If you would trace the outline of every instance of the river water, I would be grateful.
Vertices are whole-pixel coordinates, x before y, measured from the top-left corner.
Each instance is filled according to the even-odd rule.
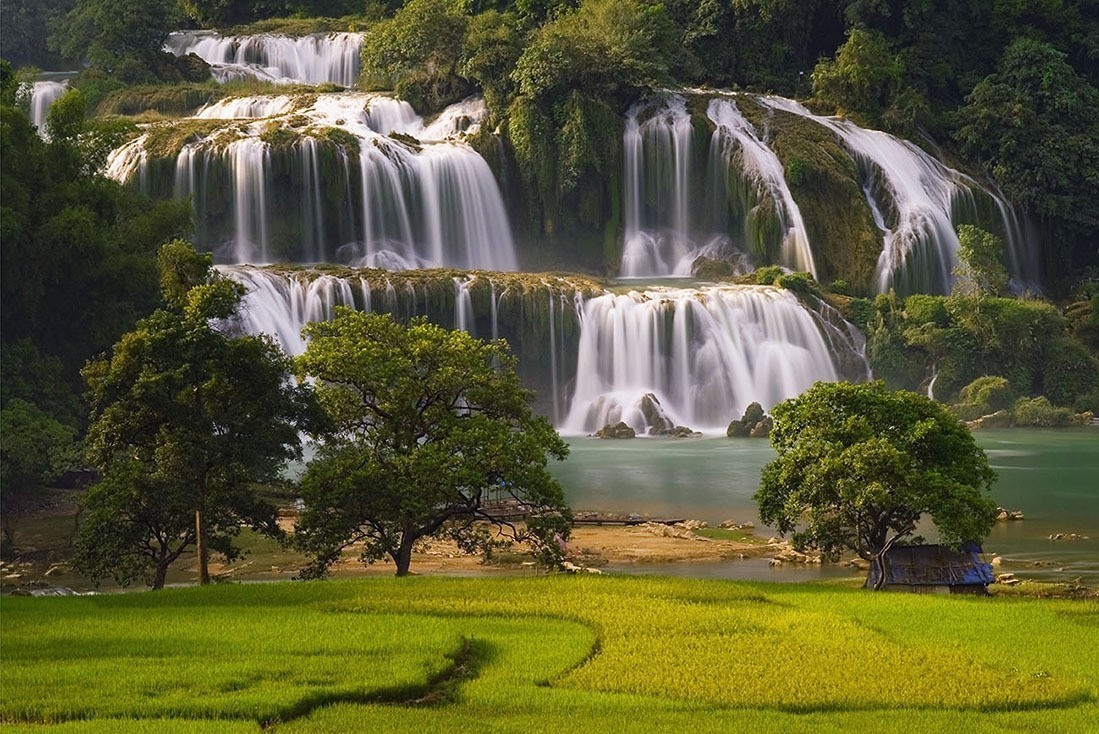
[[[998,553],[1005,560],[1002,569],[1031,579],[1070,580],[1079,577],[1092,584],[1099,582],[1099,429],[1016,429],[975,433],[999,478],[992,490],[993,499],[1003,507],[1024,512],[1025,521],[998,522],[983,545],[988,557]],[[752,496],[758,487],[761,467],[775,456],[767,441],[718,437],[687,439],[643,438],[621,441],[569,437],[570,458],[551,467],[573,508],[665,517],[697,518],[715,525],[727,519],[755,522],[761,535],[770,532],[760,524]],[[694,576],[790,581],[851,574],[843,567],[797,568],[788,565],[773,570],[764,560],[615,569]],[[1049,536],[1058,533],[1084,535],[1087,539],[1053,541]],[[933,539],[931,528],[921,531]]]

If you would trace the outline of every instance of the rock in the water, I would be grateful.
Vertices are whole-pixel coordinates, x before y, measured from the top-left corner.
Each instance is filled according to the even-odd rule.
[[[773,426],[773,422],[770,416],[766,415],[761,406],[758,402],[754,402],[749,405],[741,419],[730,422],[726,435],[731,438],[748,437],[764,438],[768,436]]]
[[[649,435],[661,435],[670,430],[674,429],[674,424],[665,414],[658,398],[653,393],[647,393],[641,399],[638,407],[649,429]]]
[[[749,436],[753,438],[764,438],[768,437],[770,432],[773,427],[773,419],[769,416],[764,416],[750,431]]]
[[[615,424],[607,424],[593,435],[600,438],[607,439],[631,439],[636,437],[636,433],[634,429],[624,422],[621,421]]]
[[[1023,520],[1025,515],[1020,511],[1012,511],[1001,507],[997,507],[997,512],[996,521],[1012,521]]]

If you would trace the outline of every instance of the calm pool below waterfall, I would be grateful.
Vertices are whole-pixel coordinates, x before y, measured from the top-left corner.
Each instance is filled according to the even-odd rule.
[[[1025,513],[1022,522],[998,522],[984,544],[986,553],[1004,556],[1005,569],[1025,577],[1066,580],[1081,577],[1088,583],[1099,583],[1099,428],[1077,429],[1018,429],[975,433],[1000,478],[993,488],[993,497],[1000,506]],[[550,467],[564,487],[567,498],[573,508],[701,519],[715,525],[726,519],[759,522],[752,496],[758,487],[760,469],[775,455],[766,441],[717,437],[690,439],[644,438],[617,442],[575,437],[567,439],[571,449],[568,460]],[[770,568],[765,560],[641,567],[620,570],[694,576],[780,580],[797,580],[849,574],[846,568]],[[1086,540],[1049,540],[1055,532],[1089,536]]]

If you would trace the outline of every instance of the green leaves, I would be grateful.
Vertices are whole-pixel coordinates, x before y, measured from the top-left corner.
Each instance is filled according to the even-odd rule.
[[[921,515],[929,514],[945,543],[956,544],[982,538],[992,527],[995,507],[986,493],[996,476],[969,433],[943,406],[913,393],[888,391],[880,381],[861,385],[819,383],[802,395],[779,404],[772,411],[774,426],[770,437],[779,457],[764,467],[757,495],[761,519],[785,533],[793,531],[796,545],[818,549],[825,557],[836,558],[845,547],[868,559],[883,548],[890,535],[911,535]]]
[[[306,506],[298,530],[301,545],[315,557],[313,573],[322,573],[348,544],[365,541],[361,556],[367,562],[391,555],[401,576],[407,572],[410,547],[418,538],[446,533],[469,539],[472,520],[493,520],[484,505],[490,496],[524,502],[536,514],[559,517],[566,512],[562,490],[545,470],[547,455],[562,459],[568,449],[548,423],[530,412],[528,392],[520,387],[513,359],[503,342],[481,342],[462,331],[448,331],[418,318],[405,327],[384,316],[343,309],[337,309],[335,320],[306,326],[307,350],[295,363],[300,378],[315,380],[318,399],[331,420],[331,429],[318,434],[319,448],[301,483]]]
[[[289,383],[289,360],[268,337],[230,337],[214,328],[215,321],[232,315],[243,292],[239,284],[206,274],[204,282],[183,293],[179,273],[171,278],[166,270],[161,279],[175,308],[156,311],[120,340],[110,358],[91,363],[85,370],[91,414],[87,445],[88,460],[105,476],[103,482],[86,499],[89,515],[105,519],[87,524],[81,531],[81,564],[95,578],[111,572],[122,584],[134,580],[134,558],[157,570],[153,585],[163,584],[163,571],[195,539],[195,514],[202,514],[212,546],[231,556],[231,540],[243,523],[268,534],[278,534],[273,508],[255,497],[255,484],[275,481],[286,460],[300,455],[299,429],[312,425],[310,389]],[[201,264],[206,261],[174,244],[163,262]],[[110,557],[130,558],[114,572]],[[202,268],[187,268],[188,277],[197,279]]]

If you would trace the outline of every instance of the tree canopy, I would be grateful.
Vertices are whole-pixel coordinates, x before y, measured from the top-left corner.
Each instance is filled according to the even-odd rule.
[[[413,544],[422,538],[447,535],[470,547],[478,542],[477,522],[490,522],[551,552],[556,547],[554,536],[567,537],[569,516],[560,486],[546,470],[547,456],[563,460],[568,448],[545,419],[532,416],[529,393],[520,387],[513,359],[502,341],[482,342],[462,331],[450,331],[417,318],[406,327],[388,317],[340,308],[332,321],[306,326],[307,350],[297,361],[299,377],[316,380],[318,399],[332,422],[332,428],[318,437],[318,450],[300,483],[305,507],[296,532],[303,548],[315,558],[310,573],[322,575],[347,547],[362,542],[361,559],[368,563],[390,556],[400,577],[408,574]],[[491,502],[508,499],[528,513],[526,533],[500,519]]]
[[[233,336],[224,330],[242,295],[241,285],[205,272],[203,279],[188,290],[168,289],[168,306],[143,319],[115,345],[112,355],[92,362],[84,369],[92,415],[86,443],[88,460],[104,477],[85,497],[86,518],[77,541],[76,565],[93,578],[111,575],[124,585],[152,570],[151,586],[162,587],[168,566],[195,545],[203,583],[209,581],[207,547],[233,557],[232,540],[243,524],[270,535],[278,535],[274,507],[257,497],[256,484],[275,482],[284,463],[300,453],[299,431],[311,417],[309,388],[289,382],[289,360],[268,336]],[[190,246],[181,242],[165,245],[164,267],[185,263]],[[196,269],[187,265],[180,276],[163,278],[166,283],[178,282]],[[191,258],[209,264],[191,251]]]
[[[891,546],[913,535],[922,516],[930,516],[943,543],[954,546],[984,538],[994,524],[996,507],[986,492],[996,478],[983,451],[975,443],[969,431],[945,407],[924,396],[905,391],[891,392],[879,381],[864,384],[818,383],[800,396],[781,402],[772,409],[774,425],[769,438],[779,457],[763,468],[760,488],[755,495],[762,521],[790,534],[796,547],[818,549],[825,558],[834,559],[846,548],[877,564]]]

